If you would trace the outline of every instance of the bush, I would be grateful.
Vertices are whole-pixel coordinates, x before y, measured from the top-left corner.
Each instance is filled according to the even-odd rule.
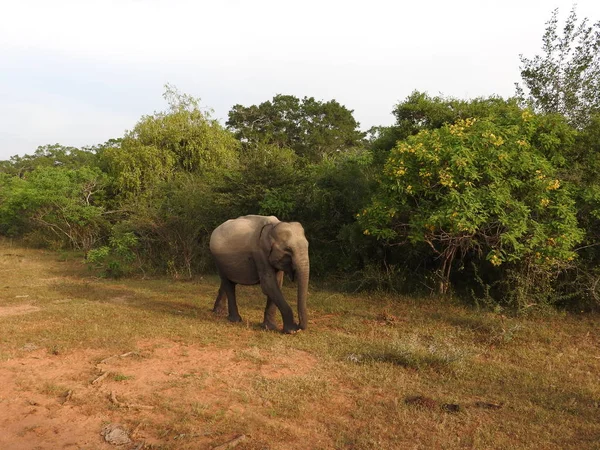
[[[434,130],[425,130],[400,142],[392,150],[384,168],[378,193],[372,204],[357,216],[366,234],[396,245],[404,241],[408,244],[426,243],[439,262],[437,272],[440,293],[446,293],[456,260],[476,259],[495,268],[504,264],[536,269],[524,271],[528,276],[534,273],[552,274],[561,270],[576,257],[573,248],[582,239],[583,233],[578,227],[572,194],[558,177],[556,168],[546,156],[564,143],[553,131],[546,131],[544,119],[524,110],[501,125],[486,118],[461,120]]]
[[[110,237],[108,245],[90,250],[87,254],[86,260],[94,269],[101,270],[103,275],[108,277],[117,278],[130,274],[134,271],[133,264],[137,260],[136,249],[138,242],[137,238],[132,232],[128,232],[121,234],[117,234]]]

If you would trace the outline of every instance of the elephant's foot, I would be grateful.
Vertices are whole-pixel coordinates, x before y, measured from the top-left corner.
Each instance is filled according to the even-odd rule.
[[[283,332],[286,334],[294,334],[301,330],[300,329],[298,325],[294,323],[291,325],[285,325],[284,323]]]
[[[226,311],[225,308],[219,307],[214,307],[212,310],[213,313],[217,315],[224,315]]]
[[[242,320],[241,316],[237,315],[229,315],[228,318],[229,321],[232,322],[242,322]]]
[[[266,320],[265,319],[261,325],[262,328],[268,330],[277,330],[277,326],[274,322]]]

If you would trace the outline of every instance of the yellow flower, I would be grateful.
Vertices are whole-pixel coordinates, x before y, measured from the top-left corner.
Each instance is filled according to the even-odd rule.
[[[547,207],[550,204],[550,200],[546,198],[544,198],[540,201],[540,205],[543,207]]]
[[[365,229],[363,232],[364,235],[370,235],[370,233],[368,229]]]
[[[560,181],[557,179],[555,179],[548,185],[546,189],[550,191],[551,190],[555,190],[559,188],[560,186]]]
[[[443,186],[452,187],[454,183],[452,179],[452,176],[446,172],[442,171],[439,176],[440,180],[440,182]]]
[[[491,140],[492,144],[498,147],[502,145],[504,142],[503,138],[500,136],[496,137],[495,135]]]

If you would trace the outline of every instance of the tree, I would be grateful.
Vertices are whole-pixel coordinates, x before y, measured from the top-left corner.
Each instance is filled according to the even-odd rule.
[[[154,269],[158,269],[175,277],[185,276],[189,278],[199,269],[205,269],[212,266],[208,249],[208,240],[213,229],[224,221],[232,217],[230,206],[227,201],[223,202],[223,195],[218,192],[211,180],[196,174],[177,172],[170,180],[160,182],[143,196],[127,200],[127,208],[130,212],[114,231],[113,235],[118,239],[128,232],[133,232],[137,237],[136,244],[142,258]]]
[[[582,231],[578,228],[573,198],[557,176],[556,169],[545,154],[552,154],[553,149],[561,145],[561,128],[545,123],[555,117],[539,117],[524,109],[518,116],[507,116],[502,124],[489,118],[468,118],[431,130],[424,130],[399,142],[392,150],[383,170],[379,192],[369,207],[357,215],[365,233],[394,244],[427,243],[438,262],[439,293],[447,292],[454,261],[468,256],[484,257],[491,266],[529,264],[547,271],[556,270],[575,257],[573,246],[582,239]]]
[[[78,148],[57,144],[49,145],[39,146],[32,155],[25,155],[21,157],[17,155],[12,157],[7,161],[2,161],[0,167],[0,172],[2,172],[21,177],[39,167],[59,167],[75,169],[82,167],[96,165],[97,161],[96,148]]]
[[[298,155],[317,162],[325,155],[346,151],[355,147],[362,146],[364,135],[359,129],[359,124],[353,117],[352,112],[334,100],[326,102],[317,101],[312,97],[305,97],[301,100],[294,96],[286,95],[276,95],[272,100],[247,107],[237,104],[230,110],[227,125],[247,149],[260,144],[265,144],[294,150]]]
[[[101,237],[107,225],[104,215],[103,190],[106,180],[105,175],[98,168],[83,167],[72,169],[60,167],[38,167],[21,178],[17,177],[5,178],[5,190],[0,207],[0,230],[1,234],[23,236],[32,235],[43,244],[53,242],[76,249],[89,250]]]
[[[132,131],[127,133],[119,145],[109,146],[103,149],[102,156],[109,171],[114,176],[117,191],[126,196],[139,195],[161,182],[171,179],[175,173],[181,172],[199,175],[211,178],[230,170],[237,168],[237,151],[238,143],[230,132],[225,129],[205,111],[200,108],[199,100],[188,95],[179,93],[175,88],[167,85],[163,96],[169,104],[169,110],[144,117],[140,120]]]
[[[516,100],[505,100],[499,97],[478,98],[470,100],[463,100],[450,97],[436,96],[432,97],[424,92],[414,91],[402,102],[395,106],[392,112],[396,119],[396,123],[388,127],[376,127],[370,130],[370,140],[369,147],[374,154],[375,162],[382,166],[385,162],[391,149],[395,147],[396,143],[418,133],[423,130],[431,130],[439,128],[446,124],[452,124],[460,119],[487,117],[492,119],[498,123],[504,123],[512,117],[519,108]]]
[[[566,117],[569,123],[577,129],[583,128],[590,120],[591,115],[600,112],[600,21],[589,26],[587,17],[579,23],[574,6],[568,17],[561,34],[558,29],[558,8],[553,11],[543,36],[542,55],[537,55],[530,59],[520,55],[522,66],[520,67],[523,85],[516,84],[517,95],[523,103],[533,108],[536,112],[561,114]]]

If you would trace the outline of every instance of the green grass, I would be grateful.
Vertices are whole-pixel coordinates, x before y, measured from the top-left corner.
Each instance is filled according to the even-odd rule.
[[[123,357],[107,382],[116,387],[143,383],[130,367],[150,361],[160,363],[153,354],[174,344],[182,348],[169,358],[181,362],[152,393],[134,401],[157,407],[143,416],[122,416],[132,427],[141,422],[150,448],[199,448],[226,442],[235,431],[251,437],[239,448],[344,448],[367,449],[424,448],[573,449],[600,448],[600,337],[598,316],[560,314],[523,318],[470,309],[450,300],[405,298],[382,293],[348,295],[330,291],[311,291],[309,302],[309,330],[291,336],[259,329],[265,301],[258,287],[238,287],[238,303],[244,322],[235,325],[210,312],[218,286],[218,278],[210,276],[190,282],[177,282],[167,278],[106,280],[94,277],[77,258],[22,248],[10,248],[0,246],[0,308],[29,304],[41,309],[26,314],[0,316],[0,362],[27,356],[27,344],[46,350],[45,358],[63,358],[89,348],[102,351],[95,361],[134,350],[144,341],[151,347],[129,359]],[[38,391],[52,398],[74,387],[57,381],[39,385]],[[205,350],[216,356],[232,352],[223,364],[204,368],[196,359]],[[105,400],[87,406],[92,413],[120,413]],[[417,395],[427,399],[422,406],[407,401]],[[443,404],[459,404],[458,412],[445,411]],[[286,298],[294,299],[294,286],[284,287]],[[97,376],[87,372],[86,381]]]

